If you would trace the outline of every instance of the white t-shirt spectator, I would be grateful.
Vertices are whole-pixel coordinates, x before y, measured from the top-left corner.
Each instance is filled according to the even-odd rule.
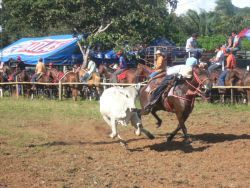
[[[186,44],[186,52],[188,52],[192,51],[192,50],[197,48],[197,44],[196,39],[193,38],[193,37],[189,37],[191,38],[187,39]]]
[[[217,61],[213,63],[215,63],[219,65],[223,65],[224,63],[224,54],[223,50],[219,50],[216,55],[216,59]]]
[[[91,75],[95,72],[97,71],[95,62],[91,60],[90,60],[87,67],[89,75]]]

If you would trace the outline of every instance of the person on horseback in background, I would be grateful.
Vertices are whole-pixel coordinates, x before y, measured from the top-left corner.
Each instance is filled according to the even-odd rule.
[[[151,78],[152,78],[159,74],[160,73],[165,72],[166,70],[166,62],[164,61],[164,57],[160,50],[157,50],[155,54],[156,56],[156,63],[154,71],[148,76]]]
[[[210,75],[212,71],[220,67],[224,67],[224,52],[221,45],[218,45],[215,50],[216,54],[217,55],[209,60],[209,62],[212,64],[208,67],[208,71]]]
[[[4,81],[7,81],[8,80],[8,76],[4,69],[4,64],[6,64],[2,61],[1,63],[0,61],[0,72],[2,72],[2,76]]]
[[[159,100],[166,89],[169,91],[170,88],[176,84],[178,80],[188,79],[192,78],[193,73],[193,69],[192,66],[189,66],[186,65],[182,66],[179,72],[180,73],[175,74],[167,75],[165,77],[161,82],[159,86],[154,90],[150,97],[150,99],[148,103],[145,107],[144,109],[146,112],[150,112],[154,107]]]
[[[128,68],[127,62],[124,56],[122,51],[118,51],[116,54],[119,59],[119,66],[116,71],[112,74],[111,78],[110,82],[111,80],[111,83],[115,83],[119,82],[117,80],[117,76],[122,73],[122,72]]]
[[[46,68],[42,58],[39,58],[38,62],[35,69],[35,73],[32,77],[31,80],[32,82],[36,82],[42,75],[46,73]]]
[[[12,76],[14,80],[16,80],[16,76],[21,73],[21,72],[26,70],[25,67],[26,67],[23,61],[22,61],[20,56],[17,57],[16,71]]]
[[[196,57],[194,58],[200,59],[201,55],[203,51],[203,50],[198,48],[197,37],[198,39],[198,34],[194,33],[193,33],[191,37],[187,39],[186,43],[186,47],[185,47],[187,54],[188,52],[189,58],[191,54],[191,53],[195,53],[196,55]]]
[[[50,62],[48,66],[48,70],[49,68],[50,70],[54,68],[54,64]]]
[[[91,78],[93,73],[96,72],[97,72],[96,63],[94,62],[92,57],[90,55],[88,58],[88,61],[89,59],[86,72],[80,79],[80,81],[86,83]]]
[[[227,74],[229,70],[233,70],[236,66],[236,59],[233,53],[233,50],[227,49],[226,53],[227,52],[229,54],[226,60],[226,65],[224,71],[222,71],[219,77],[218,81],[218,85],[221,86],[225,86],[225,79]]]

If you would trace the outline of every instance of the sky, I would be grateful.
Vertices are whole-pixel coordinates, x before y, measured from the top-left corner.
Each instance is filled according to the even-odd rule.
[[[198,11],[201,9],[203,9],[207,11],[212,11],[215,7],[216,6],[215,1],[217,0],[179,0],[176,11],[175,12],[179,15],[184,13],[189,9],[195,10]],[[249,7],[250,7],[250,1],[248,0],[232,0],[233,5],[240,8]]]

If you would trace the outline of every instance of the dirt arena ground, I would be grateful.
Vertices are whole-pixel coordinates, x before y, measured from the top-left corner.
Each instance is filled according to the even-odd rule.
[[[177,123],[174,114],[160,113],[164,120],[162,127],[156,128],[152,117],[143,117],[144,126],[157,137],[152,141],[143,136],[135,136],[131,127],[120,127],[121,136],[128,141],[128,150],[123,149],[117,141],[108,137],[110,130],[101,118],[79,118],[77,122],[71,123],[67,120],[64,124],[54,116],[48,120],[39,120],[30,118],[23,123],[11,125],[9,130],[1,128],[0,137],[0,187],[99,187],[126,187],[130,188],[145,187],[208,187],[229,188],[233,187],[248,188],[250,183],[250,111],[245,111],[212,111],[207,109],[193,112],[186,124],[193,140],[191,146],[183,143],[182,133],[178,135],[171,144],[166,144],[166,134],[173,130]]]

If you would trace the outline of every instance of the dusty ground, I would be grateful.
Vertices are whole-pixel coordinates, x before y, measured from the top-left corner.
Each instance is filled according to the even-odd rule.
[[[109,128],[102,120],[82,118],[78,123],[63,125],[56,118],[35,122],[31,120],[19,127],[15,127],[15,131],[19,130],[27,133],[25,138],[12,136],[10,132],[0,134],[0,187],[124,187],[222,187],[250,187],[250,112],[229,112],[218,114],[199,111],[192,114],[186,124],[193,140],[192,145],[185,145],[180,133],[171,144],[166,144],[166,134],[173,130],[177,123],[174,115],[161,112],[164,122],[161,128],[155,128],[153,118],[149,117],[143,118],[145,126],[157,137],[152,141],[142,136],[138,137],[133,134],[133,128],[125,127],[121,129],[121,136],[128,141],[129,150],[125,150],[117,141],[108,138]],[[18,144],[17,139],[24,139],[24,143]]]

